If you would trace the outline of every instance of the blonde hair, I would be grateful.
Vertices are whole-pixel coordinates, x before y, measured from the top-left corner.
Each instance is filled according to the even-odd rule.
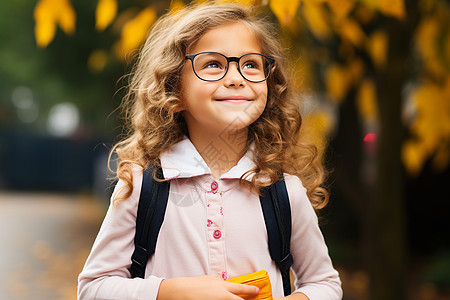
[[[262,115],[249,128],[247,147],[253,142],[256,167],[242,176],[240,180],[241,184],[246,184],[245,177],[252,173],[255,175],[249,184],[252,189],[258,192],[260,188],[276,182],[284,172],[298,176],[307,190],[311,202],[316,209],[322,208],[328,202],[328,194],[321,186],[324,179],[324,172],[320,157],[316,147],[299,141],[299,133],[301,125],[301,117],[298,106],[290,91],[288,79],[283,66],[284,57],[282,49],[276,37],[277,29],[269,22],[256,16],[253,8],[245,7],[235,4],[223,4],[208,3],[204,4],[192,4],[175,13],[168,13],[161,17],[153,27],[140,53],[134,68],[130,75],[128,91],[122,104],[125,110],[129,136],[115,145],[111,152],[117,152],[119,159],[116,176],[125,182],[121,199],[128,198],[133,190],[131,165],[136,164],[146,169],[149,165],[160,165],[159,158],[162,152],[181,140],[187,133],[186,125],[181,114],[180,79],[186,55],[190,46],[209,30],[233,22],[242,22],[254,33],[264,54],[275,59],[271,75],[267,78],[268,96],[266,107]],[[261,179],[270,177],[270,183]]]

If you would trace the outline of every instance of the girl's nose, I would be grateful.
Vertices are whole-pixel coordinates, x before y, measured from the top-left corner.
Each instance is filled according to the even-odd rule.
[[[233,62],[232,61],[229,65],[227,73],[224,78],[224,84],[227,86],[245,86],[245,80],[240,73],[238,69],[239,67],[237,63]]]

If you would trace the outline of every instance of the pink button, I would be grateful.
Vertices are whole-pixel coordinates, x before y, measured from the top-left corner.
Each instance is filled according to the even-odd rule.
[[[220,239],[222,235],[221,231],[219,230],[215,230],[213,234],[213,237],[216,239]]]
[[[218,188],[218,183],[215,181],[214,180],[211,184],[211,191],[214,193],[216,193]]]
[[[228,279],[227,272],[222,272],[222,277],[225,281],[226,280]]]

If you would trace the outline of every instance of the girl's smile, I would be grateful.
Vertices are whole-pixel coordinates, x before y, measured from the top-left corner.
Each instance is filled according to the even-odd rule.
[[[240,96],[229,96],[221,98],[215,99],[217,101],[225,102],[229,103],[233,103],[237,104],[242,103],[246,103],[253,100],[243,96],[238,95]]]
[[[205,81],[198,78],[194,71],[191,63],[187,59],[182,73],[181,84],[183,107],[183,114],[191,136],[196,131],[208,131],[213,134],[219,134],[227,129],[244,129],[257,120],[264,110],[267,100],[267,85],[266,81],[256,83],[245,80],[239,71],[237,61],[231,61],[226,75],[218,81]],[[212,52],[220,53],[226,56],[239,57],[248,53],[261,53],[259,43],[253,34],[243,22],[234,22],[220,26],[207,32],[189,49],[189,53]],[[208,68],[218,68],[213,62],[209,62]],[[254,66],[249,64],[249,68]]]

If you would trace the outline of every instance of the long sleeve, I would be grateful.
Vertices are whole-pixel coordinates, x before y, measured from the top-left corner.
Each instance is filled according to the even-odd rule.
[[[85,265],[78,279],[78,299],[119,299],[123,300],[128,299],[156,299],[158,291],[162,278],[151,276],[145,279],[137,278],[131,279],[128,268],[131,264],[131,256],[134,250],[134,241],[138,200],[141,187],[142,174],[142,170],[138,171],[134,170],[133,175],[133,193],[129,198],[116,202],[115,204],[111,203],[104,220]],[[120,180],[114,191],[113,196],[125,184]]]
[[[296,278],[294,293],[301,292],[308,296],[309,300],[335,300],[342,299],[342,293],[341,284],[338,273],[333,267],[323,236],[318,225],[318,219],[306,194],[306,191],[298,177],[289,175],[285,175],[287,189],[289,194],[291,206],[292,220],[291,252],[293,256],[294,263],[292,267]]]

